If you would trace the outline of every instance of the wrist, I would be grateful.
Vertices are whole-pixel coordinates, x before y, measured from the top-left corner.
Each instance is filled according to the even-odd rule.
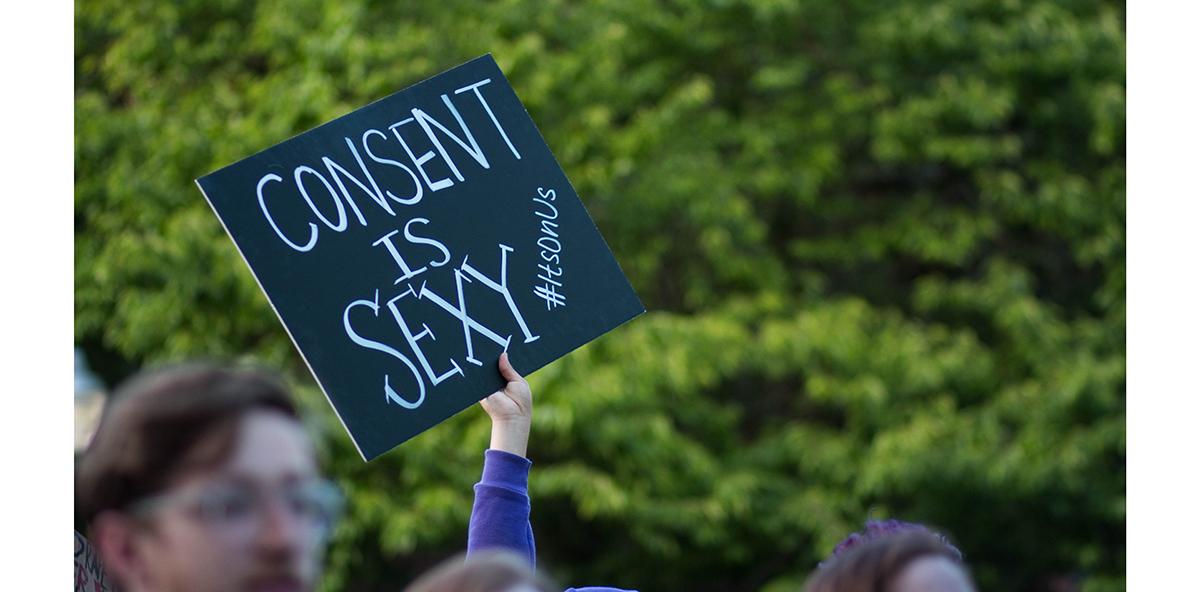
[[[490,445],[491,449],[503,451],[523,457],[526,456],[530,424],[530,419],[522,419],[498,421],[493,422]]]

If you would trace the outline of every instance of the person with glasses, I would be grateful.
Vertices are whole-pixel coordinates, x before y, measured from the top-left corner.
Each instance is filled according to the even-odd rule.
[[[259,371],[192,365],[157,371],[133,379],[117,391],[104,414],[93,441],[76,466],[76,501],[78,517],[86,522],[107,570],[124,592],[157,591],[311,591],[319,575],[322,549],[344,505],[338,489],[318,471],[313,445],[285,388],[274,377]]]
[[[148,372],[130,380],[115,392],[92,441],[76,466],[76,514],[99,551],[106,570],[124,592],[310,591],[319,579],[323,550],[345,505],[337,487],[320,474],[312,442],[285,387],[266,372],[201,364],[192,364]],[[480,402],[492,420],[491,448],[485,454],[483,483],[476,487],[478,521],[473,515],[471,532],[480,545],[519,540],[532,555],[526,496],[524,519],[513,520],[489,510],[512,508],[513,493],[505,488],[516,472],[527,478],[529,461],[524,458],[530,428],[532,399],[529,386],[502,354],[497,365],[508,384]]]

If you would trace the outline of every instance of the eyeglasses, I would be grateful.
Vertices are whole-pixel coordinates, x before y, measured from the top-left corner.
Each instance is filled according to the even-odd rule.
[[[304,528],[304,534],[317,542],[324,542],[332,531],[344,508],[344,499],[336,485],[324,479],[311,479],[305,481],[269,488],[246,482],[230,482],[183,489],[145,498],[132,504],[129,509],[132,514],[144,516],[172,507],[180,508],[204,525],[229,536],[251,536],[264,522],[271,502],[279,503],[286,511],[288,516]]]

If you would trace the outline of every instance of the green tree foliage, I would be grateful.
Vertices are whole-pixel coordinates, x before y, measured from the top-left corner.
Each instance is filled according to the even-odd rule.
[[[900,517],[941,526],[959,542],[983,590],[1045,589],[1053,578],[1074,578],[1093,591],[1124,589],[1125,454],[1124,11],[1122,3],[1036,0],[817,0],[390,2],[316,0],[299,2],[89,0],[76,2],[76,337],[110,381],[152,362],[198,356],[249,358],[286,370],[302,395],[332,472],[352,496],[351,513],[332,546],[326,590],[398,590],[414,573],[461,547],[489,424],[480,409],[470,410],[369,465],[359,460],[251,276],[192,181],[196,177],[479,54],[494,52],[651,312],[530,377],[537,402],[532,440],[534,517],[543,566],[566,582],[614,584],[651,590],[793,590],[834,543],[869,517]]]

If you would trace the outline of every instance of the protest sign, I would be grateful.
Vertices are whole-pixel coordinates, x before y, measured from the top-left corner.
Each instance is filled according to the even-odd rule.
[[[516,370],[526,375],[645,311],[555,158],[492,57],[486,54],[196,180],[233,240],[364,458],[368,461],[503,387],[495,361],[506,350]]]

